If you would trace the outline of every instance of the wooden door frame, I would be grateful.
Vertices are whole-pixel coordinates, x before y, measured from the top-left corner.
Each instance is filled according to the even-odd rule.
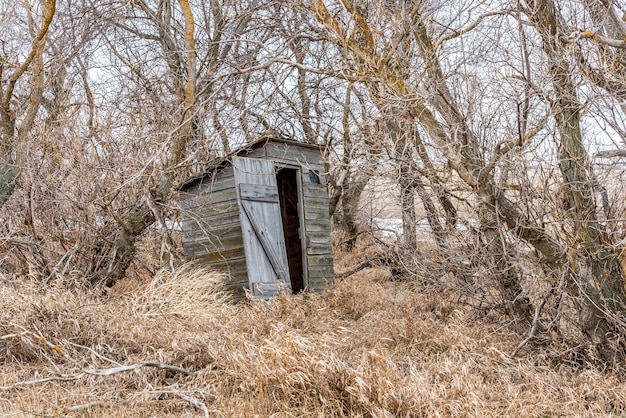
[[[303,284],[303,290],[307,291],[309,287],[308,272],[308,260],[307,251],[308,247],[305,214],[304,207],[303,184],[303,167],[298,165],[291,164],[278,161],[274,161],[275,171],[276,169],[276,176],[281,169],[288,169],[296,171],[296,185],[298,197],[298,205],[299,233],[301,249]]]

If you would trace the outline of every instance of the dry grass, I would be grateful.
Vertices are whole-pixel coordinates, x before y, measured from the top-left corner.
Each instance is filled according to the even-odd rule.
[[[177,315],[188,317],[201,317],[210,316],[224,305],[231,301],[231,295],[225,291],[224,284],[227,279],[226,275],[189,262],[173,272],[166,270],[159,271],[151,281],[141,296],[141,304],[147,308],[147,314],[168,316]]]
[[[616,375],[601,372],[591,367],[553,361],[555,355],[540,351],[511,360],[508,356],[520,340],[499,317],[475,318],[455,304],[450,294],[423,294],[403,284],[382,280],[387,274],[384,269],[369,269],[341,282],[325,295],[281,296],[267,304],[235,304],[223,301],[220,295],[203,300],[204,292],[213,288],[214,276],[198,283],[185,277],[189,269],[118,296],[93,295],[52,288],[42,289],[23,278],[0,278],[0,304],[5,307],[0,315],[0,386],[55,376],[76,376],[83,369],[102,369],[151,361],[169,364],[191,371],[191,376],[148,366],[106,376],[86,375],[68,382],[53,381],[0,390],[0,416],[62,416],[66,407],[68,415],[77,417],[216,416],[240,417],[425,416],[619,416],[626,412],[626,384]],[[181,299],[177,294],[182,287],[187,293]]]

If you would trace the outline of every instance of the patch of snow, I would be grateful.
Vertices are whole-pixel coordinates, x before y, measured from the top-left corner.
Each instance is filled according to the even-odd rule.
[[[401,236],[403,232],[403,228],[402,219],[392,218],[372,218],[372,229],[376,237],[382,239],[388,239],[397,240]]]

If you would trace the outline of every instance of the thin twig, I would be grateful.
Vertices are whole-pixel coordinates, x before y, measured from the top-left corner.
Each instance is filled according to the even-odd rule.
[[[179,397],[182,399],[203,410],[204,416],[208,418],[210,414],[216,414],[224,416],[223,412],[219,410],[210,410],[205,403],[194,397],[180,391],[174,390],[151,390],[143,393],[156,394],[171,394]]]
[[[89,351],[97,357],[101,359],[117,366],[124,366],[120,363],[116,362],[116,361],[98,353],[93,349],[89,347],[71,342],[67,340],[64,340],[64,342],[73,346],[85,349]]]
[[[55,417],[64,416],[71,412],[77,411],[82,409],[86,409],[100,404],[100,402],[96,402],[68,407],[62,407],[56,410],[53,414],[39,413],[33,411],[23,410],[17,411],[2,415],[0,418],[5,418],[27,414],[31,416],[44,417]]]
[[[73,381],[77,380],[81,378],[85,375],[83,372],[78,374],[65,377],[50,377],[46,378],[27,381],[20,381],[8,386],[0,386],[0,390],[10,390],[19,387],[32,385],[50,382],[64,382]]]
[[[98,376],[108,376],[119,373],[128,371],[132,371],[142,367],[153,367],[161,369],[167,370],[186,375],[186,376],[190,376],[192,373],[184,369],[178,367],[156,362],[142,362],[136,364],[105,369],[84,369],[83,372],[87,374]]]
[[[11,324],[23,331],[21,333],[9,334],[0,337],[0,339],[33,337],[40,343],[51,349],[79,368],[80,372],[75,374],[62,375],[27,381],[17,382],[11,385],[5,386],[0,386],[0,390],[10,390],[18,387],[58,381],[60,382],[73,381],[80,379],[86,375],[103,376],[108,376],[123,372],[132,371],[144,367],[153,367],[189,376],[193,374],[182,368],[175,366],[157,362],[151,362],[147,361],[131,365],[121,365],[113,360],[99,354],[87,347],[72,343],[71,345],[87,349],[98,357],[111,363],[118,365],[118,367],[103,369],[87,369],[81,366],[77,360],[70,356],[68,352],[59,346],[49,341],[39,330],[31,331],[18,324]]]
[[[551,287],[549,291],[540,302],[536,307],[531,329],[527,337],[521,342],[518,345],[515,349],[510,355],[510,358],[514,358],[519,352],[534,336],[536,332],[539,322],[539,317],[544,305],[554,292],[555,288]]]

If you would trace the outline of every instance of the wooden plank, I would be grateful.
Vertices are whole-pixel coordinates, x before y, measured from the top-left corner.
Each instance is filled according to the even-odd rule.
[[[221,190],[224,188],[229,188],[234,187],[233,173],[232,167],[227,162],[218,168],[214,168],[210,170],[203,175],[197,177],[192,180],[190,179],[180,192],[183,194],[196,195],[200,195],[210,193],[213,191]]]
[[[186,200],[184,208],[180,209],[187,212],[194,212],[205,207],[208,207],[215,204],[219,204],[225,202],[236,201],[236,191],[235,187],[215,192],[208,195],[194,196],[193,198]]]
[[[184,232],[184,238],[192,241],[198,238],[205,237],[205,236],[222,238],[227,237],[241,236],[241,230],[238,216],[236,219],[232,219],[236,222],[223,223],[216,225],[207,223],[203,221],[192,230]]]
[[[196,193],[201,195],[204,194],[209,194],[226,189],[230,189],[235,187],[234,175],[233,168],[230,166],[223,168],[213,175],[205,179],[203,183],[199,183],[198,185],[193,187],[198,189]]]
[[[330,243],[330,235],[324,230],[318,231],[312,230],[308,230],[307,233],[310,242],[323,242]]]
[[[269,142],[265,147],[267,158],[282,160],[294,163],[295,162],[304,167],[315,166],[321,167],[323,170],[324,163],[320,150],[306,147],[300,147],[296,145],[273,142]]]
[[[210,194],[205,196],[207,200],[202,204],[207,205],[213,205],[222,203],[227,202],[236,201],[236,191],[235,187],[230,187],[232,188],[227,188],[223,190],[215,191]]]
[[[195,240],[186,242],[183,248],[186,249],[191,249],[197,255],[201,253],[221,253],[239,248],[243,249],[243,236],[237,236],[230,238],[221,238],[221,239],[205,237],[199,237]]]
[[[305,219],[306,223],[313,221],[323,221],[321,220],[327,221],[329,218],[328,207],[323,208],[317,208],[313,209],[309,208],[305,208]]]
[[[310,268],[309,272],[310,282],[316,282],[314,281],[320,282],[320,279],[330,281],[334,280],[334,270],[333,266],[327,265],[321,265],[323,266],[318,266]]]
[[[221,202],[213,202],[207,201],[202,204],[195,207],[184,210],[180,210],[185,219],[193,219],[200,220],[208,217],[228,215],[232,212],[238,212],[238,204],[233,189],[232,198]]]
[[[303,202],[305,211],[315,210],[324,211],[328,214],[328,198],[320,198],[304,197]]]
[[[309,287],[310,285],[310,290],[314,292],[323,292],[327,287],[332,286],[334,282],[334,278],[331,276],[330,278],[324,277],[317,277],[310,282]]]
[[[242,285],[243,286],[248,287],[247,267],[245,261],[245,256],[242,255],[241,257],[232,258],[228,260],[208,263],[211,267],[217,269],[226,273],[231,276],[231,280],[229,282]]]
[[[241,220],[250,288],[255,296],[266,296],[254,293],[261,290],[255,287],[255,283],[275,283],[283,280],[285,287],[290,287],[287,258],[279,203],[275,202],[244,200],[238,193],[238,199],[241,216]],[[252,184],[277,188],[274,165],[271,161],[240,157],[233,157],[236,184]]]
[[[307,246],[306,251],[307,255],[310,256],[319,256],[326,255],[330,254],[331,248],[332,250],[331,245],[327,244],[328,245],[324,244],[325,245],[311,245]]]
[[[305,217],[310,213],[314,213],[325,214],[326,218],[330,218],[328,206],[328,202],[322,202],[321,200],[316,202],[310,198],[304,198],[308,200],[303,202],[304,209],[305,213]],[[316,203],[315,205],[312,203]]]
[[[204,254],[223,253],[237,249],[243,249],[243,238],[239,236],[231,238],[218,240],[217,239],[201,238],[200,237],[194,241],[187,241],[183,246],[186,256],[198,256]]]
[[[248,200],[265,202],[274,203],[279,203],[279,199],[278,188],[270,186],[249,184],[245,183],[241,183],[239,186],[240,199],[244,200]]]
[[[303,196],[306,198],[323,198],[328,202],[328,192],[326,186],[322,186],[318,185],[308,184],[305,182],[303,182]]]
[[[228,260],[213,261],[209,261],[209,259],[203,256],[197,258],[196,261],[200,264],[211,267],[213,269],[227,274],[231,276],[227,283],[240,283],[243,285],[247,286],[247,277],[242,278],[246,273],[245,255],[241,255],[240,257],[233,257]]]
[[[318,255],[308,256],[309,267],[310,266],[317,264],[324,265],[332,265],[333,263],[333,259],[331,254],[326,254],[328,255]]]
[[[323,287],[328,283],[332,283],[334,280],[334,272],[332,266],[323,266],[311,270],[310,275],[309,286],[313,288],[320,289],[318,288]]]
[[[306,222],[306,226],[307,234],[313,232],[313,233],[317,232],[325,234],[330,236],[331,230],[331,225],[330,220],[321,219],[323,220],[310,220]]]
[[[227,212],[220,214],[214,214],[209,216],[199,217],[197,219],[185,221],[186,222],[195,222],[194,229],[204,230],[209,232],[216,231],[236,225],[240,225],[239,207],[231,208],[231,212]],[[182,228],[185,228],[184,224]]]
[[[190,245],[184,247],[184,254],[187,259],[202,259],[208,263],[212,263],[220,261],[228,261],[229,259],[244,256],[245,252],[243,247],[235,247],[218,251],[216,251],[214,247],[205,245]]]
[[[213,268],[231,275],[231,282],[240,283],[243,285],[248,286],[247,269],[244,253],[237,257],[232,257],[227,260],[208,261],[205,257],[199,257],[197,260],[201,263],[205,264]]]
[[[291,293],[291,286],[285,286],[285,283],[281,281],[278,282],[271,283],[263,282],[258,282],[254,284],[254,288],[252,290],[253,294],[258,298],[265,300],[267,300],[276,295],[280,292],[285,291]]]
[[[240,222],[238,210],[238,206],[233,207],[229,206],[230,210],[229,212],[207,216],[194,215],[193,217],[190,216],[182,221],[181,226],[184,233],[194,233],[194,231],[204,231],[208,234],[217,231],[234,227],[236,225],[240,225]]]
[[[245,267],[245,254],[242,253],[239,257],[232,257],[226,260],[221,260],[209,262],[203,257],[199,257],[198,260],[201,263],[206,263],[216,267],[222,268],[228,266],[236,266],[240,264]]]

